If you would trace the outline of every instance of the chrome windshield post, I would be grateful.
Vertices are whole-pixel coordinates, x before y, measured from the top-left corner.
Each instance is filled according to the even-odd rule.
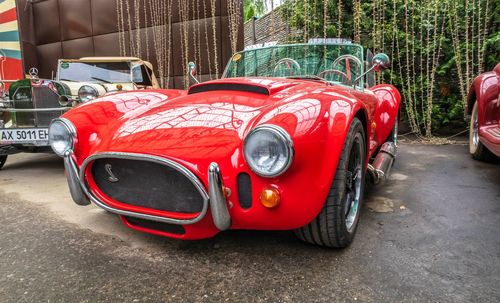
[[[231,224],[231,218],[229,213],[225,196],[225,190],[222,182],[222,178],[218,164],[213,162],[209,165],[208,174],[208,179],[210,203],[210,207],[214,223],[217,228],[222,231],[228,229]]]

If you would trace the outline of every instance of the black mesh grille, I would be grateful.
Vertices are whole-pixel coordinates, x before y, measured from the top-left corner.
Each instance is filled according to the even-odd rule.
[[[251,207],[252,205],[252,189],[250,176],[246,173],[240,173],[237,178],[238,190],[238,196],[240,204],[242,208],[247,209]]]
[[[32,90],[33,108],[60,108],[59,100],[59,96],[47,86],[42,86],[40,87],[33,87]],[[63,111],[57,111],[55,112],[35,112],[35,118],[36,126],[48,126],[52,119],[56,118],[62,115]]]
[[[191,181],[180,172],[168,166],[149,161],[111,158],[102,158],[94,161],[92,167],[92,175],[99,189],[109,197],[119,202],[136,206],[159,210],[183,213],[196,213],[202,211],[204,201],[202,196]],[[116,182],[109,181],[114,177],[118,179]]]
[[[130,217],[126,216],[125,219],[131,224],[135,226],[145,228],[147,229],[160,231],[173,234],[178,234],[180,235],[185,233],[185,229],[182,225],[178,225],[159,222],[142,219],[133,217]]]

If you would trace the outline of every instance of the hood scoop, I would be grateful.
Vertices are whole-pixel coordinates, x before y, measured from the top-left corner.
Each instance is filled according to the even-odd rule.
[[[214,91],[233,91],[253,93],[269,96],[273,95],[283,90],[301,83],[295,80],[276,78],[258,78],[250,77],[248,78],[225,78],[201,83],[191,86],[188,91],[188,94],[193,94]]]
[[[189,89],[188,94],[193,94],[212,91],[236,91],[254,93],[265,95],[270,95],[270,92],[268,88],[264,86],[255,85],[240,83],[203,83],[193,86]]]

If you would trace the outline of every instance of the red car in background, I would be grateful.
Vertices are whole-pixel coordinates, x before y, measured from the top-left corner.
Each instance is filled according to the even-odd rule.
[[[492,71],[484,73],[474,79],[469,90],[467,106],[467,113],[471,115],[470,128],[469,151],[473,158],[480,160],[489,161],[498,160],[500,157],[500,62]]]
[[[49,130],[49,139],[54,152],[63,157],[72,198],[80,206],[92,202],[110,212],[120,215],[124,224],[139,231],[183,239],[207,238],[227,229],[295,230],[297,236],[307,242],[330,247],[344,247],[350,244],[356,231],[363,197],[366,172],[371,183],[381,184],[389,172],[395,157],[400,94],[393,86],[384,84],[372,85],[373,72],[389,67],[389,58],[384,54],[375,55],[369,63],[365,61],[363,48],[355,44],[316,44],[277,45],[251,49],[234,54],[226,68],[222,79],[195,84],[187,90],[145,90],[110,94],[81,105],[53,121]]]

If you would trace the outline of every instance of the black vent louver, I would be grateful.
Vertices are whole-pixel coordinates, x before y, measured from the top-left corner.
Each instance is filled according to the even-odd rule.
[[[238,190],[238,197],[241,207],[245,209],[249,209],[252,205],[252,189],[251,180],[250,176],[246,173],[240,173],[237,178]]]

